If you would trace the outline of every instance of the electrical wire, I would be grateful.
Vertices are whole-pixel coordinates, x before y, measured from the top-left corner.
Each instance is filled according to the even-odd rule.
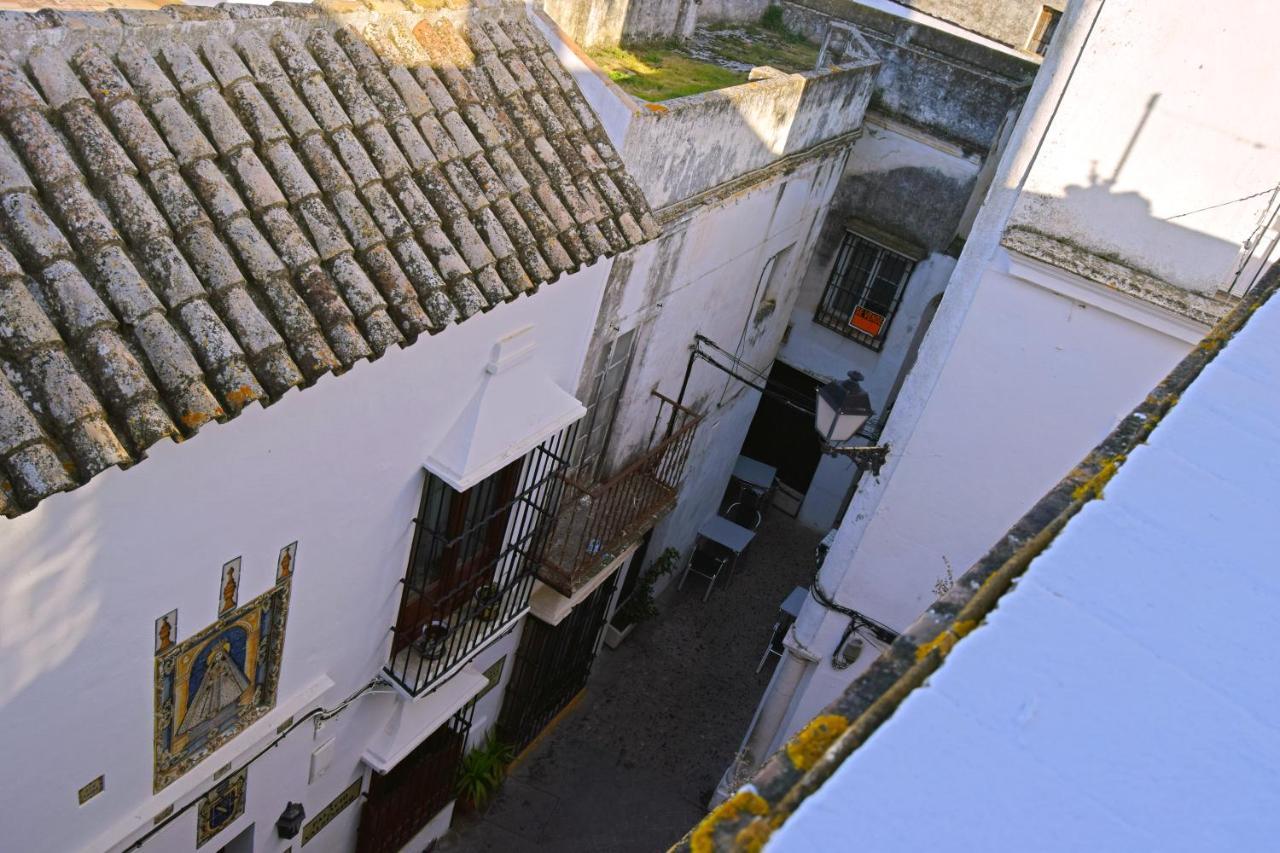
[[[376,687],[388,684],[382,676],[377,676],[331,709],[317,707],[297,719],[239,767],[225,774],[227,776],[240,771],[251,765],[281,742],[290,734],[304,723],[314,718],[319,722],[335,717],[362,696],[372,692]],[[202,798],[198,797],[180,808],[176,809],[124,850],[125,853],[139,849],[155,835],[183,814],[198,804]]]
[[[1168,221],[1227,206],[1256,198],[1265,195],[1273,193],[1280,189],[1280,185],[1276,185],[1254,193],[1227,201],[1193,210],[1165,218],[1163,221]]]

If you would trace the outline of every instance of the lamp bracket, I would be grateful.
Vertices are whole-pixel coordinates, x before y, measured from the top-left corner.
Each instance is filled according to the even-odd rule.
[[[873,476],[878,476],[882,467],[887,460],[890,448],[889,444],[871,446],[832,445],[827,444],[822,447],[825,454],[850,457],[859,468],[870,471]]]

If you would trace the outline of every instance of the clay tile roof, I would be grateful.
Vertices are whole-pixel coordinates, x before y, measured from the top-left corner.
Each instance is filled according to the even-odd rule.
[[[289,390],[463,320],[657,234],[644,197],[607,141],[602,126],[521,6],[507,1],[329,2],[309,5],[119,8],[88,0],[34,12],[0,11],[0,183],[0,515],[16,515],[112,466],[133,464],[161,438],[181,439],[256,402],[268,404]]]

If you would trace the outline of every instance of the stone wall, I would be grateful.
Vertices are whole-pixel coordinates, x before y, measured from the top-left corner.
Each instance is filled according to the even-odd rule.
[[[820,44],[833,19],[854,24],[883,63],[871,108],[892,118],[927,130],[930,134],[983,154],[990,148],[1011,107],[1036,75],[1037,64],[952,34],[846,0],[791,0],[782,3],[785,22],[791,29]]]
[[[616,45],[623,41],[681,38],[691,34],[699,15],[697,0],[541,0],[542,7],[552,19],[580,45],[587,48]],[[727,5],[737,5],[728,0]]]
[[[996,3],[989,0],[898,0],[900,4],[946,21],[1020,50],[1026,48],[1043,8],[1048,7],[1061,11],[1065,9],[1066,0],[1000,0]]]
[[[795,74],[778,74],[744,84],[649,106],[633,117],[623,151],[624,161],[655,209],[677,203],[774,163],[781,157],[796,153],[857,130],[870,99],[876,67],[875,60],[866,59],[833,69]]]

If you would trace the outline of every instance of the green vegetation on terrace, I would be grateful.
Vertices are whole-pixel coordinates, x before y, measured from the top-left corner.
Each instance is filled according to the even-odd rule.
[[[679,45],[674,43],[649,43],[620,47],[605,47],[590,51],[590,56],[610,78],[631,95],[649,101],[662,101],[735,85],[747,81],[747,74],[690,58],[679,50]]]
[[[778,15],[769,16],[780,7],[771,7],[759,24],[700,28],[688,42],[668,41],[637,43],[616,47],[597,48],[589,52],[591,57],[616,83],[633,96],[649,101],[661,101],[745,83],[749,67],[767,65],[790,73],[814,69],[819,47],[787,29]]]

